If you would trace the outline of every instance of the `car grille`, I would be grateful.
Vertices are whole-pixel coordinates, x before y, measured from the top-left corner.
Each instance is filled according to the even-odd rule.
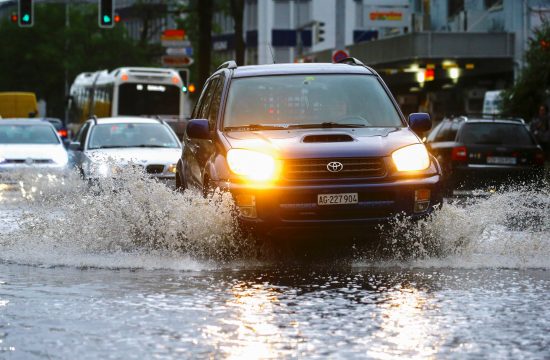
[[[164,165],[148,165],[146,168],[146,172],[150,174],[159,174],[163,173],[164,169]]]
[[[285,161],[284,170],[284,177],[288,180],[324,180],[348,178],[372,178],[384,176],[386,171],[382,158],[329,158],[327,159],[291,159]],[[332,162],[338,162],[342,164],[342,170],[335,172],[328,171],[327,165]]]
[[[11,164],[23,164],[27,163],[27,159],[6,159],[4,163]],[[30,159],[33,161],[29,163],[32,164],[49,164],[53,163],[53,160],[49,159]]]

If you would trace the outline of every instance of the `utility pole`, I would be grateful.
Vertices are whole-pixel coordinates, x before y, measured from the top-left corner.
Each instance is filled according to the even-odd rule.
[[[335,50],[344,50],[346,45],[345,41],[346,27],[345,10],[346,0],[336,0],[335,3],[336,4],[335,9]]]
[[[65,64],[64,68],[65,88],[65,98],[67,102],[69,94],[69,90],[68,67],[68,61],[66,60],[69,54],[68,53],[69,46],[68,41],[68,36],[70,24],[70,2],[66,0],[65,5],[65,37],[64,35],[65,43],[64,45],[65,49]],[[69,120],[69,106],[68,102],[65,107],[65,125]]]

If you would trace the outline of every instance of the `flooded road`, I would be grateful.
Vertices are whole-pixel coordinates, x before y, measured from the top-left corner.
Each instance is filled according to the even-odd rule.
[[[25,176],[0,190],[0,359],[187,358],[409,358],[550,358],[550,195],[521,189],[461,203],[448,203],[427,222],[413,225],[402,219],[384,232],[385,248],[374,253],[357,249],[344,256],[286,257],[269,248],[262,255],[234,231],[231,203],[223,194],[209,200],[190,194],[176,194],[154,181],[128,178],[122,188],[117,184],[103,184],[104,189],[89,189],[74,178],[58,179]],[[116,191],[104,191],[111,185]]]

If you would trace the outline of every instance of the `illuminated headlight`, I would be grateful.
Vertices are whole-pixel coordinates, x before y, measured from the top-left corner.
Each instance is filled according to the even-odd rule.
[[[256,151],[241,149],[230,149],[227,154],[227,160],[229,167],[235,174],[243,176],[253,181],[267,181],[276,179],[277,169],[277,164],[275,158],[270,155]]]
[[[392,159],[398,171],[419,171],[427,169],[430,165],[430,161],[428,152],[423,144],[416,144],[407,146],[397,150],[392,153]]]
[[[174,173],[174,175],[177,171],[177,164],[172,164],[168,166],[168,172],[170,173]]]

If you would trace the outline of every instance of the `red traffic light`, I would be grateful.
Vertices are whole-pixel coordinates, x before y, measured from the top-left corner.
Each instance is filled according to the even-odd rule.
[[[11,20],[11,22],[16,23],[18,22],[18,15],[14,13],[13,13],[10,18]]]
[[[121,19],[120,15],[116,14],[115,13],[114,19],[115,23],[118,23],[122,20]]]

